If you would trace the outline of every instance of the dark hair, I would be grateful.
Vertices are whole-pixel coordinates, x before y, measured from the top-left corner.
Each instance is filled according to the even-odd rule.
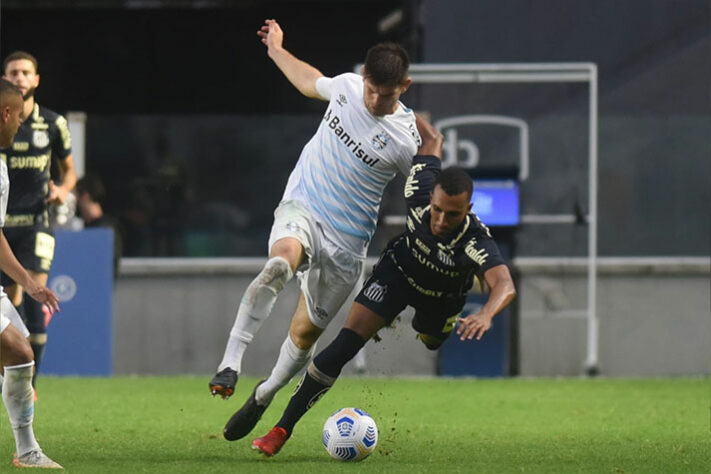
[[[473,180],[465,170],[456,166],[451,166],[441,171],[436,180],[435,186],[439,185],[447,195],[453,196],[465,192],[470,200],[473,192]]]
[[[6,57],[3,63],[3,73],[6,73],[7,66],[9,62],[19,60],[29,60],[33,65],[36,73],[38,73],[38,62],[36,58],[32,55],[24,51],[15,51]]]
[[[364,65],[365,73],[365,77],[369,79],[375,84],[379,86],[394,86],[402,84],[407,78],[409,66],[409,57],[404,48],[397,44],[396,43],[380,43],[370,48],[367,53]]]
[[[22,93],[20,89],[12,83],[5,79],[0,78],[0,96],[7,94],[16,94],[22,96]]]
[[[88,193],[92,200],[101,204],[103,204],[105,197],[105,189],[101,180],[97,175],[87,174],[78,180],[76,184],[76,193],[79,194],[84,192]]]

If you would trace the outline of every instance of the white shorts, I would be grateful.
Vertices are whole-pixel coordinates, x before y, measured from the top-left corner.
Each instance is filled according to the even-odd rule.
[[[11,324],[17,328],[21,332],[24,337],[29,337],[29,332],[12,303],[4,291],[0,290],[0,335]]]
[[[364,258],[352,255],[332,243],[325,234],[322,228],[313,218],[308,210],[300,202],[291,200],[280,203],[274,213],[275,220],[271,230],[269,241],[269,250],[278,240],[288,237],[295,238],[300,241],[309,260],[296,271],[301,290],[304,294],[310,319],[313,324],[322,329],[326,327],[343,305],[360,278],[364,263]]]

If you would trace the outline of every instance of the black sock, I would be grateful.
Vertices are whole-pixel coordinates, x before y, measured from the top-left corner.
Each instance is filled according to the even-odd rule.
[[[355,332],[349,329],[342,329],[334,341],[315,357],[304,375],[283,414],[276,426],[284,428],[290,436],[294,427],[299,420],[330,388],[335,382],[345,364],[353,358],[366,342]]]
[[[34,373],[32,379],[32,386],[35,387],[36,378],[38,373],[43,354],[45,349],[45,343],[37,343],[31,342],[30,344],[34,354],[34,362],[35,360]]]
[[[293,432],[293,428],[299,420],[308,410],[312,406],[329,390],[332,384],[325,384],[317,381],[310,374],[313,362],[300,381],[297,389],[292,396],[281,418],[277,423],[276,426],[284,428],[289,436]]]

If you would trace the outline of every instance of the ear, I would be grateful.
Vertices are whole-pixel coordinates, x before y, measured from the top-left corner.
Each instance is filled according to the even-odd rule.
[[[366,77],[364,65],[362,67],[361,65],[360,73],[363,78],[365,78]]]
[[[412,82],[412,79],[409,77],[401,84],[402,90],[401,94],[402,93],[403,93],[408,89]]]
[[[35,79],[33,87],[35,87],[35,88],[39,86],[40,79],[40,75],[38,74],[36,74],[35,77]]]

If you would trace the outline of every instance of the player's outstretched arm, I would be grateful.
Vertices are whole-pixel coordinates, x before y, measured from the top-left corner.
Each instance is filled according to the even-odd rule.
[[[300,60],[283,48],[283,32],[276,20],[272,19],[266,19],[265,24],[257,33],[261,40],[267,47],[268,56],[272,59],[290,82],[304,95],[311,98],[315,98],[325,100],[318,92],[316,88],[316,80],[324,75],[319,70],[307,63]]]
[[[417,128],[422,140],[422,144],[418,149],[418,155],[432,155],[442,159],[442,149],[444,140],[444,136],[433,126],[419,114],[415,113]]]
[[[479,341],[483,335],[491,326],[491,320],[513,300],[516,295],[515,287],[509,270],[506,265],[501,264],[493,267],[486,271],[484,275],[485,279],[491,290],[489,297],[485,305],[476,313],[459,319],[460,324],[457,330],[457,333],[462,341],[476,337]]]
[[[37,284],[22,266],[16,258],[9,245],[4,233],[0,229],[0,269],[9,276],[16,282],[34,299],[47,305],[51,313],[59,310],[58,299],[56,295],[50,290],[44,286]]]

